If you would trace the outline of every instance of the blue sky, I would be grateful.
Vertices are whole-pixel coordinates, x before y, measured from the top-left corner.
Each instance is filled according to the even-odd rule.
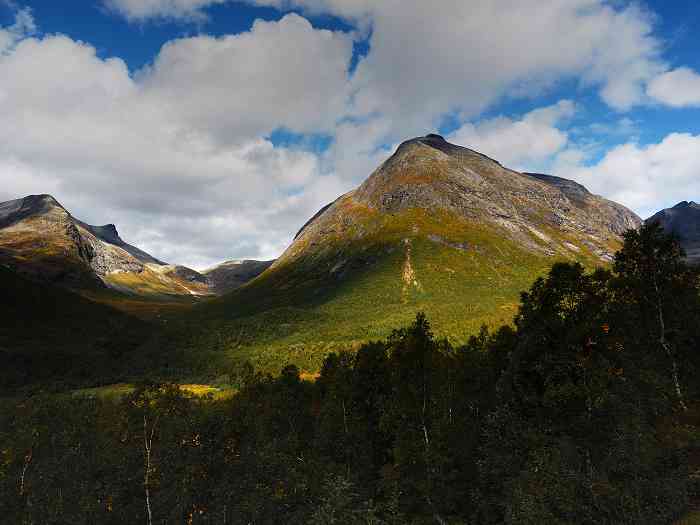
[[[700,8],[695,2],[574,0],[525,2],[509,0],[476,1],[442,0],[427,5],[419,0],[245,0],[88,0],[62,3],[51,0],[0,0],[0,179],[0,201],[32,193],[52,193],[79,217],[94,223],[116,222],[123,236],[166,260],[203,267],[224,259],[277,257],[299,226],[322,205],[359,184],[402,140],[437,130],[455,142],[485,152],[515,169],[545,171],[580,181],[596,193],[621,202],[644,217],[681,200],[700,200]]]

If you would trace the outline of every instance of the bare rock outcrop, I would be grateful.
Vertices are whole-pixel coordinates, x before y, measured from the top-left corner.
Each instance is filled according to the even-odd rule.
[[[548,175],[516,172],[505,167],[495,160],[471,149],[448,143],[442,136],[432,134],[407,141],[357,188],[320,210],[299,232],[294,242],[275,265],[279,266],[297,258],[324,250],[324,238],[367,234],[373,227],[381,228],[382,220],[370,221],[366,218],[372,214],[386,217],[404,215],[412,210],[421,210],[429,214],[446,214],[472,224],[496,229],[528,251],[548,256],[566,254],[589,253],[604,262],[610,262],[612,249],[626,230],[639,227],[641,220],[636,214],[621,205],[592,194],[583,186],[573,181]],[[434,232],[425,232],[428,238],[445,242]]]

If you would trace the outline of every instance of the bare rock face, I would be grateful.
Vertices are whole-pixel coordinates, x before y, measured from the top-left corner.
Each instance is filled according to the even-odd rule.
[[[47,281],[75,288],[105,286],[126,293],[140,295],[200,297],[224,293],[240,286],[264,271],[273,261],[235,261],[223,264],[207,271],[206,275],[184,266],[169,265],[121,239],[114,224],[99,226],[90,225],[72,216],[56,199],[49,195],[32,195],[21,199],[0,203],[0,262],[35,280]]]
[[[601,225],[618,235],[622,235],[626,230],[638,228],[641,224],[640,218],[635,214],[625,207],[617,203],[592,194],[582,185],[570,180],[545,174],[523,173],[557,188],[577,207],[588,212],[593,220],[600,219]]]
[[[495,229],[530,252],[551,256],[559,254],[589,253],[606,263],[611,260],[614,244],[619,243],[622,232],[641,225],[641,218],[623,206],[592,194],[579,183],[548,175],[521,173],[506,168],[497,161],[470,149],[451,144],[439,135],[433,134],[407,141],[358,188],[325,207],[304,226],[286,253],[275,263],[276,267],[294,259],[322,249],[324,239],[330,236],[361,235],[374,228],[367,216],[405,216],[413,210],[420,210],[428,214],[441,214],[472,224]],[[433,233],[431,239],[440,238]]]
[[[692,201],[683,201],[671,208],[665,209],[660,211],[645,221],[648,222],[657,222],[668,232],[677,235],[681,244],[685,251],[689,262],[696,264],[700,264],[700,204]]]
[[[0,239],[15,240],[15,245],[22,251],[31,251],[32,246],[37,247],[55,248],[57,252],[88,265],[98,276],[102,277],[112,272],[142,272],[146,263],[165,264],[140,250],[127,244],[120,238],[114,225],[92,226],[74,218],[56,199],[49,195],[35,195],[0,204]],[[22,241],[30,243],[22,250]],[[12,243],[7,241],[5,248],[11,248]]]
[[[90,271],[89,262],[94,256],[93,247],[82,237],[78,226],[67,211],[51,195],[34,195],[0,204],[0,262],[16,269],[29,277],[71,285],[98,285],[102,282]]]
[[[77,220],[75,221],[81,229],[81,233],[91,244],[96,249],[95,260],[92,264],[94,269],[101,275],[114,271],[142,271],[144,264],[166,265],[167,263],[160,261],[147,253],[123,241],[120,237],[114,224],[109,224],[102,226],[93,226]]]
[[[202,282],[207,280],[192,270],[175,270],[173,276],[169,277],[166,271],[158,272],[153,269],[168,268],[166,264],[139,249],[124,242],[120,237],[114,225],[92,226],[73,217],[56,199],[49,195],[32,195],[21,199],[0,203],[0,261],[31,278],[53,282],[77,288],[97,286],[107,286],[128,292],[133,291],[129,284],[151,279],[157,279],[160,291],[164,294],[182,295],[192,293],[179,282],[183,273],[197,274]],[[130,276],[126,286],[114,276]]]

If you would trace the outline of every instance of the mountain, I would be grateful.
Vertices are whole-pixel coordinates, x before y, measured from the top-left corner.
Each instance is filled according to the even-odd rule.
[[[94,290],[105,288],[143,298],[159,299],[168,298],[199,298],[231,291],[257,276],[270,265],[273,261],[230,261],[201,273],[184,266],[168,264],[121,239],[115,225],[92,226],[74,217],[52,195],[31,195],[20,199],[0,203],[0,262],[34,280],[63,285],[70,288]]]
[[[671,208],[665,209],[660,211],[648,219],[647,222],[657,222],[668,232],[676,234],[686,252],[689,261],[696,264],[700,263],[700,204],[692,201],[683,201]]]
[[[548,175],[519,173],[476,151],[450,144],[437,134],[406,141],[359,187],[324,207],[302,227],[290,247],[264,273],[240,289],[196,308],[195,317],[207,326],[210,342],[233,356],[272,365],[288,359],[313,369],[328,349],[352,347],[360,342],[386,336],[391,327],[407,323],[419,309],[426,312],[437,333],[462,342],[483,324],[493,325],[511,322],[521,292],[559,260],[578,260],[590,267],[609,263],[625,230],[640,226],[640,218],[622,206],[592,194],[577,183]]]
[[[206,278],[209,284],[211,292],[217,295],[222,295],[232,291],[242,286],[262,273],[273,264],[274,261],[236,260],[225,262],[201,272]]]
[[[120,237],[114,225],[92,226],[72,216],[56,199],[49,195],[32,195],[19,199],[0,203],[0,262],[35,280],[59,284],[78,289],[107,287],[132,294],[163,297],[168,296],[199,296],[208,294],[208,282],[204,276],[188,268],[168,265],[136,247],[126,243]]]

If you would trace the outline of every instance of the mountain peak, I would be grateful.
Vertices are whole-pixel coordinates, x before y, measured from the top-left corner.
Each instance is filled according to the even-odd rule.
[[[700,263],[700,205],[693,201],[682,201],[674,206],[660,211],[645,221],[648,222],[656,222],[668,232],[673,233],[679,238],[680,242],[686,253],[688,260],[692,263]]]
[[[52,196],[48,194],[41,194],[37,195],[29,195],[25,197],[5,202],[0,202],[0,229],[32,216],[43,215],[50,213],[54,210],[58,210],[63,213],[68,214],[64,207]]]
[[[458,232],[475,228],[481,231],[499,232],[494,236],[508,238],[529,253],[566,256],[576,253],[590,252],[594,256],[607,261],[612,246],[623,232],[640,224],[640,218],[622,206],[592,194],[584,187],[576,182],[548,175],[520,173],[507,168],[495,160],[474,150],[449,143],[440,135],[430,134],[406,141],[355,190],[346,194],[322,209],[301,229],[294,242],[272,268],[278,268],[304,254],[327,249],[329,238],[334,237],[339,243],[357,242],[384,229],[397,232],[402,228],[404,239],[419,235],[444,239],[444,221],[452,221],[454,227],[452,245],[463,246],[464,240]],[[433,218],[442,217],[428,227],[418,225],[426,215]],[[556,240],[546,232],[562,232],[562,239]],[[576,236],[578,244],[571,241]]]
[[[501,167],[501,165],[498,161],[470,148],[453,144],[447,141],[442,135],[431,133],[424,136],[412,138],[401,143],[392,157],[400,157],[404,154],[413,150],[413,148],[418,147],[424,150],[426,146],[450,156],[459,157],[463,160],[471,158],[474,159],[479,159],[494,163]]]
[[[687,209],[689,208],[700,209],[700,205],[697,203],[693,201],[682,201],[671,208],[674,209]]]
[[[499,185],[506,182],[497,180],[515,176],[522,180],[521,175],[505,169],[496,161],[474,150],[449,143],[440,135],[430,134],[404,141],[392,156],[383,163],[354,193],[354,198],[359,202],[384,211],[393,211],[406,208],[439,208],[452,207],[457,193],[464,193],[460,190],[480,191],[492,183]]]
[[[23,200],[27,203],[43,203],[56,206],[61,206],[59,202],[52,195],[48,194],[39,194],[37,195],[30,195],[26,196]]]
[[[53,209],[58,208],[62,210],[66,209],[60,204],[56,198],[49,194],[39,194],[37,195],[29,195],[20,200],[22,209],[27,214],[40,214],[45,213]]]
[[[123,240],[120,237],[115,225],[110,223],[102,226],[94,226],[82,223],[83,226],[100,239],[111,244],[119,246],[125,244]]]

